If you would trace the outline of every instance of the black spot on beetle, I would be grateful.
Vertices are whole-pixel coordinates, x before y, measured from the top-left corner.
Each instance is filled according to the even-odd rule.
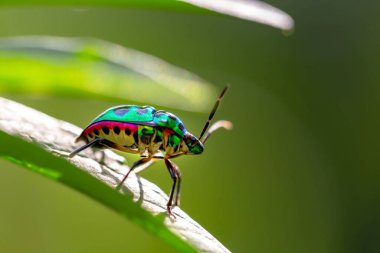
[[[118,135],[119,135],[120,131],[120,128],[118,126],[114,126],[113,129],[114,133]]]
[[[87,135],[91,138],[93,138],[93,135],[90,133]]]
[[[129,128],[125,128],[125,130],[124,130],[126,135],[128,135],[128,137],[131,133],[131,130]]]
[[[104,127],[103,125],[102,130],[107,136],[109,133],[109,129],[105,126]]]
[[[99,136],[99,131],[97,129],[93,129],[95,130],[93,131],[96,136]]]
[[[118,108],[120,109],[115,109],[114,112],[116,115],[121,116],[125,115],[127,112],[128,114],[129,108]]]
[[[182,132],[185,128],[184,126],[183,123],[180,123],[179,126],[179,128]]]

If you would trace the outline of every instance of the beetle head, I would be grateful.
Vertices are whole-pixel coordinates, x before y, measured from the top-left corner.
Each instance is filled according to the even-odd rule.
[[[185,135],[184,140],[186,145],[188,149],[188,154],[200,154],[203,152],[204,148],[203,144],[192,134],[188,132]]]

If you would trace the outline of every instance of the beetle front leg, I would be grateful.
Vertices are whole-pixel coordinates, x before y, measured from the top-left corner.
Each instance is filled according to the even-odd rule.
[[[176,174],[178,181],[177,187],[176,196],[174,204],[175,206],[179,206],[180,204],[180,198],[181,182],[181,173],[178,167],[178,166],[173,163],[175,166],[174,165],[175,170],[174,170]]]
[[[181,175],[177,165],[173,163],[173,162],[166,158],[165,159],[165,163],[167,167],[171,177],[173,181],[172,187],[170,192],[169,199],[167,203],[167,209],[168,213],[174,217],[176,217],[172,214],[171,210],[173,206],[173,200],[174,192],[176,192],[176,194],[174,206],[178,206],[179,204],[180,190],[181,179]],[[176,190],[177,181],[178,179],[178,185]]]

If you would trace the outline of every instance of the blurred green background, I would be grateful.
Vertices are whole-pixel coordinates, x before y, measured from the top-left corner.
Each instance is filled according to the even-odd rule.
[[[182,208],[233,252],[380,252],[380,221],[379,216],[380,184],[378,156],[379,138],[380,26],[379,10],[380,4],[374,1],[268,1],[290,14],[296,21],[296,31],[289,37],[275,29],[225,16],[169,12],[161,10],[122,8],[17,7],[1,7],[0,12],[0,36],[21,35],[47,35],[96,37],[149,53],[197,74],[222,88],[227,82],[232,86],[215,118],[233,120],[234,128],[232,132],[221,131],[212,136],[203,155],[176,159],[183,174]],[[71,189],[4,161],[0,161],[0,252],[175,252],[169,246],[101,205]],[[82,127],[97,114],[115,103],[95,100],[64,97],[48,97],[24,94],[0,94]],[[149,170],[142,172],[142,176],[157,184],[168,193],[171,180],[163,163],[158,163]],[[171,110],[181,118],[191,132],[199,134],[207,115]],[[129,164],[137,158],[129,155]]]

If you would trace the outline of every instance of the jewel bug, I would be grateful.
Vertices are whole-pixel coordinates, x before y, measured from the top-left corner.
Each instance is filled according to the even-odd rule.
[[[120,189],[130,173],[138,167],[148,163],[159,159],[163,159],[165,163],[173,182],[167,204],[168,215],[172,215],[173,199],[175,194],[174,206],[179,206],[180,202],[181,178],[181,174],[177,165],[169,159],[178,157],[182,155],[197,155],[203,152],[205,143],[211,134],[216,130],[222,127],[229,130],[233,127],[231,121],[221,120],[216,122],[209,128],[210,123],[218,108],[221,100],[228,89],[227,85],[219,96],[198,138],[186,130],[185,126],[179,118],[172,113],[161,110],[157,110],[150,106],[124,105],[113,107],[107,110],[94,119],[83,131],[76,139],[76,142],[83,140],[86,144],[74,150],[69,156],[72,157],[84,150],[90,147],[105,148],[112,148],[121,151],[140,155],[141,159],[133,163],[129,171],[117,186],[116,190]]]

